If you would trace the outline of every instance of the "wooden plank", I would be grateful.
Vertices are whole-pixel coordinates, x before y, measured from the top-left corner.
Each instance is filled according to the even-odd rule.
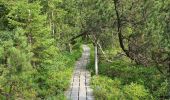
[[[93,94],[93,90],[89,87],[91,75],[89,71],[86,70],[86,67],[90,60],[89,58],[90,54],[90,50],[87,46],[83,46],[84,53],[83,51],[82,56],[77,62],[76,62],[73,74],[71,81],[71,86],[70,88],[66,93],[67,100],[94,100]]]

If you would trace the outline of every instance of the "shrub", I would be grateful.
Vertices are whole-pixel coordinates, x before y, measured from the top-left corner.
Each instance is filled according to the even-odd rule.
[[[133,83],[129,84],[131,85],[126,85],[123,87],[123,91],[126,98],[126,99],[133,100],[144,100],[149,99],[148,96],[149,98],[149,94],[148,90],[146,90],[144,86],[139,84]]]
[[[150,94],[148,90],[146,90],[144,86],[139,84],[133,83],[132,82],[129,86],[128,84],[126,85],[121,84],[121,80],[116,78],[112,80],[111,78],[104,76],[93,76],[92,80],[91,81],[92,88],[94,89],[94,94],[97,100],[150,100],[152,99]]]

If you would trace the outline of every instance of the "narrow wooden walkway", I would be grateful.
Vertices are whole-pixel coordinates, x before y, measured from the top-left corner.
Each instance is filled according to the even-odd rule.
[[[71,80],[71,85],[67,92],[66,93],[67,99],[70,100],[94,100],[93,93],[92,89],[90,88],[89,83],[91,75],[86,69],[86,67],[88,63],[90,58],[89,59],[90,55],[90,49],[87,45],[83,45],[83,52],[82,56],[76,63],[76,65],[74,71],[73,76]]]

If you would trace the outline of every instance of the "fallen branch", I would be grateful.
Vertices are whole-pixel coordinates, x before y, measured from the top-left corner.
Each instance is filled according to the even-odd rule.
[[[84,31],[86,32],[84,32],[73,37],[68,41],[72,41],[76,39],[85,35],[88,35],[88,32]]]
[[[97,44],[102,53],[106,59],[106,61],[107,61],[111,63],[114,61],[108,59],[108,57],[107,57],[105,52],[103,50],[100,44],[99,45],[99,41]]]

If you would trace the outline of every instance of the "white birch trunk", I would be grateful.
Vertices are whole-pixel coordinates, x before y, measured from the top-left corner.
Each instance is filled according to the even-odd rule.
[[[69,42],[69,50],[71,54],[72,52],[72,46]]]
[[[51,12],[52,16],[51,14],[52,19],[51,17],[52,21],[52,28],[51,26],[52,30],[52,36],[54,36],[55,32],[54,28],[55,26],[54,27],[53,17],[54,15],[52,10],[52,14]]]
[[[97,76],[98,74],[98,51],[97,44],[95,44],[95,72]]]

